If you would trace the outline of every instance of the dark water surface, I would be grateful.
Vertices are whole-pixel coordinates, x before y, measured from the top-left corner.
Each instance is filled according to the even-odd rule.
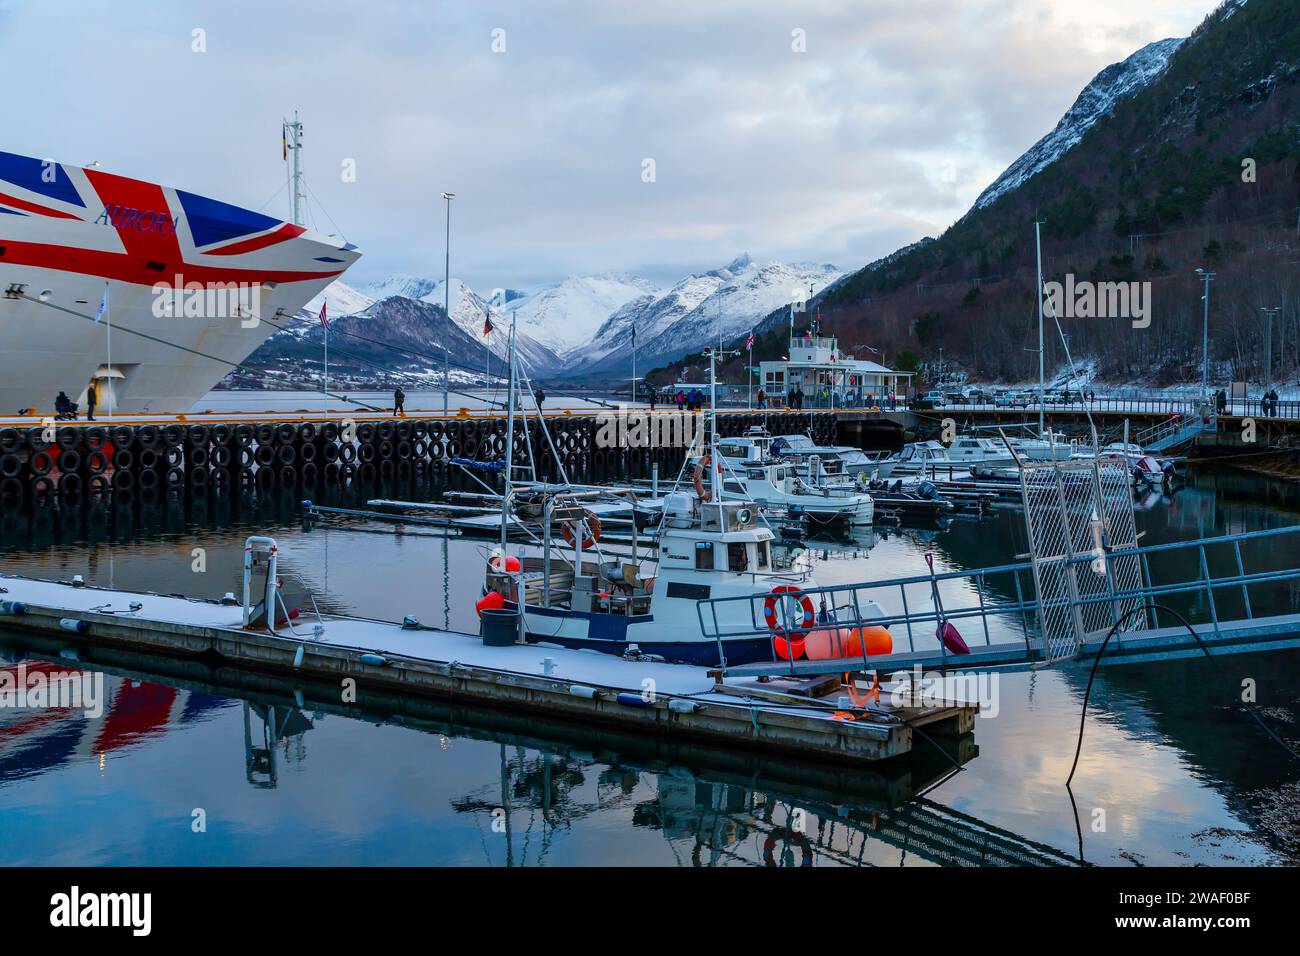
[[[1045,671],[1000,677],[997,715],[976,720],[976,734],[955,753],[965,768],[952,776],[950,757],[922,744],[916,761],[877,772],[835,773],[722,752],[684,748],[472,708],[384,699],[344,709],[333,690],[141,656],[100,657],[111,705],[99,721],[69,712],[0,711],[0,837],[8,864],[862,865],[919,866],[953,863],[1079,864],[1119,865],[1274,864],[1300,861],[1300,769],[1249,718],[1231,706],[1247,677],[1257,682],[1262,715],[1293,747],[1300,736],[1300,650],[1104,669],[1098,674],[1073,796],[1063,787],[1072,761],[1086,674]],[[472,630],[485,544],[414,527],[397,536],[365,524],[301,531],[290,502],[279,515],[247,513],[236,519],[177,507],[150,515],[6,518],[0,529],[0,571],[63,581],[78,573],[94,584],[208,597],[238,590],[242,540],[251,531],[276,534],[290,604],[393,619],[412,613],[427,624]],[[944,530],[870,533],[851,545],[813,545],[792,560],[811,561],[821,584],[923,573],[926,550],[946,569],[1005,563],[1026,549],[1022,514],[1007,509],[979,522],[961,521]],[[1151,497],[1138,505],[1143,544],[1295,524],[1300,515],[1287,496],[1254,480],[1207,474],[1171,498]],[[1300,611],[1300,593],[1286,586],[1254,595],[1257,609]],[[6,667],[50,652],[0,630]],[[1274,566],[1295,566],[1300,555],[1260,555]],[[195,810],[206,816],[206,832],[194,832]],[[1202,621],[1207,611],[1191,603],[1184,609]]]

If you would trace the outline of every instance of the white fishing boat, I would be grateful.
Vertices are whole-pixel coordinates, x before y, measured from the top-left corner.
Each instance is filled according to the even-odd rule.
[[[652,534],[656,548],[642,556],[635,523],[630,553],[615,547],[602,548],[600,520],[584,503],[605,492],[590,490],[542,490],[540,554],[509,555],[506,528],[516,490],[510,487],[514,428],[511,420],[506,453],[507,488],[502,500],[502,534],[499,548],[488,557],[484,595],[478,604],[481,615],[516,629],[519,640],[629,656],[648,655],[675,662],[702,664],[768,662],[779,656],[785,633],[803,650],[804,641],[795,639],[832,615],[802,599],[801,589],[816,586],[808,571],[775,568],[772,555],[773,532],[761,519],[755,501],[720,499],[704,486],[703,469],[708,468],[710,489],[726,488],[723,454],[702,456],[694,477],[694,492],[675,490],[666,495],[657,527]],[[706,635],[696,603],[704,599],[767,595],[764,608],[772,629],[770,635],[720,641]],[[833,647],[836,656],[855,654],[853,635],[832,627],[821,646]],[[743,614],[747,619],[722,622],[734,630],[749,622],[746,602],[728,602],[726,614]],[[512,323],[510,390],[515,384]],[[711,434],[716,435],[716,411],[710,408]],[[540,498],[536,487],[524,487],[535,502]],[[883,616],[880,607],[867,608],[868,615]],[[790,465],[771,465],[789,476]],[[869,522],[871,498],[864,497]]]

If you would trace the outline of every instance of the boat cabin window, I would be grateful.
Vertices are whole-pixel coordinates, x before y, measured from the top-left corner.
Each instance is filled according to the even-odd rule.
[[[734,572],[743,572],[748,570],[748,562],[747,545],[743,542],[732,542],[728,544],[728,570]]]
[[[770,551],[768,542],[764,541],[757,544],[757,570],[766,570],[770,568]]]
[[[730,446],[720,443],[719,448],[723,457],[735,459],[746,459],[748,456],[748,446]]]
[[[696,569],[705,570],[712,570],[715,566],[714,559],[713,542],[697,542],[695,548],[695,565]]]
[[[915,448],[909,445],[903,449],[900,460],[907,460],[913,458],[915,452]]]
[[[723,483],[724,492],[739,494],[744,494],[744,488],[738,481],[728,480]]]

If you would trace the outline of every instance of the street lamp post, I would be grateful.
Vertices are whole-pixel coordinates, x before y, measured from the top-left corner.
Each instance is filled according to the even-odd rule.
[[[1197,267],[1196,272],[1202,279],[1204,284],[1203,301],[1203,362],[1202,385],[1202,399],[1208,394],[1208,371],[1209,363],[1208,340],[1208,321],[1210,290],[1210,284],[1217,275]]]
[[[446,234],[444,288],[444,305],[445,319],[450,323],[449,300],[450,215],[451,200],[455,198],[455,193],[445,191],[440,194],[446,202]],[[444,329],[444,415],[449,414],[449,329]]]
[[[1279,307],[1265,307],[1260,310],[1265,313],[1267,320],[1266,360],[1265,381],[1266,390],[1272,387],[1272,332],[1274,320],[1281,311]]]

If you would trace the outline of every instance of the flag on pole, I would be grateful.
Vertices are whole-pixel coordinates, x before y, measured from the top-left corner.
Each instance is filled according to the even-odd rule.
[[[490,313],[485,313],[485,320],[482,334],[486,337],[494,330],[490,317]]]
[[[319,321],[323,327],[328,328],[329,324],[327,316],[327,303],[323,302],[319,314]]]
[[[95,317],[95,323],[98,324],[101,318],[107,313],[109,306],[109,286],[106,280],[102,298]]]
[[[287,161],[287,132],[285,124],[282,122],[282,160]]]
[[[748,337],[746,343],[746,350],[752,351],[754,344],[755,340],[755,336],[752,328],[749,332]]]
[[[635,346],[636,334],[636,329],[634,324],[631,329],[631,342],[632,346]]]

